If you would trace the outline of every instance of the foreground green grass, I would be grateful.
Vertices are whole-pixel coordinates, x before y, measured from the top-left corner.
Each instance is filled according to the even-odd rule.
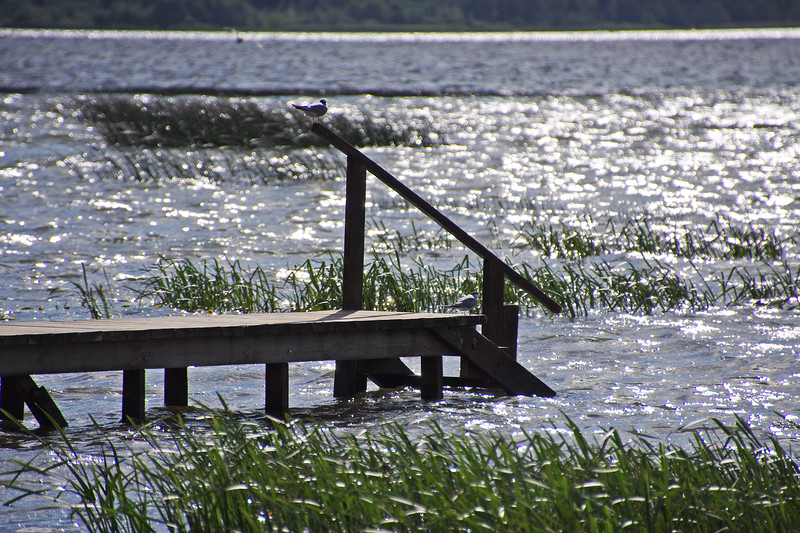
[[[88,530],[101,532],[198,531],[444,531],[792,531],[800,528],[800,463],[775,439],[758,437],[741,419],[731,428],[718,422],[710,428],[695,430],[686,447],[666,446],[637,435],[629,442],[614,430],[597,440],[589,440],[568,420],[566,433],[527,433],[517,439],[490,433],[447,433],[433,424],[415,437],[395,423],[357,434],[299,422],[264,424],[237,420],[228,412],[209,416],[210,428],[201,429],[180,423],[164,433],[156,426],[141,431],[137,445],[120,446],[107,437],[101,454],[85,455],[67,442],[54,446],[52,464],[22,463],[2,476],[4,486],[18,490],[21,498],[39,493],[20,481],[27,475],[46,474],[63,486],[72,511]]]

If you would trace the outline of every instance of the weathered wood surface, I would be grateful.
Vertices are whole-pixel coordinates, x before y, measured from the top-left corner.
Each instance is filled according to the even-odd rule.
[[[0,323],[0,376],[54,373],[240,364],[279,363],[318,360],[342,360],[375,359],[408,356],[443,355],[448,347],[435,336],[420,334],[420,329],[459,327],[472,327],[484,321],[484,316],[424,313],[407,313],[339,310],[302,313],[281,313],[230,315],[211,315],[52,322]]]
[[[557,395],[554,391],[494,343],[476,331],[469,328],[441,328],[430,331],[455,350],[457,355],[462,355],[489,377],[494,380],[509,394],[530,396],[553,397]]]

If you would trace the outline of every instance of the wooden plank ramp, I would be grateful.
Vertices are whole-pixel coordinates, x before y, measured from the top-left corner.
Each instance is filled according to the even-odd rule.
[[[477,331],[476,326],[486,321],[482,315],[334,310],[316,312],[133,318],[98,320],[0,323],[0,409],[21,420],[25,402],[41,425],[66,425],[65,420],[45,390],[35,385],[29,375],[81,372],[123,371],[123,420],[142,420],[144,416],[145,370],[165,369],[165,404],[178,406],[187,405],[189,388],[186,367],[245,364],[263,364],[266,368],[265,389],[265,409],[269,414],[281,416],[288,410],[288,364],[302,361],[329,360],[352,362],[347,368],[352,372],[371,379],[380,386],[418,386],[425,400],[442,398],[442,386],[479,385],[501,389],[510,394],[553,396],[555,392],[535,377],[500,348]],[[489,377],[479,382],[443,377],[441,357],[447,355],[462,356],[478,367]],[[421,357],[421,376],[414,376],[398,357]]]

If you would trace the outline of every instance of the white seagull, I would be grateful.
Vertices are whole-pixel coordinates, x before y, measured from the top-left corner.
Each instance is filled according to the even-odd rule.
[[[479,293],[475,292],[468,295],[461,296],[455,303],[448,305],[442,306],[445,308],[449,308],[454,309],[465,312],[466,315],[479,304],[478,295]]]
[[[292,104],[295,108],[303,112],[307,115],[311,117],[313,122],[317,123],[319,122],[319,118],[326,114],[328,109],[326,103],[326,99],[321,99],[318,104],[304,105]]]

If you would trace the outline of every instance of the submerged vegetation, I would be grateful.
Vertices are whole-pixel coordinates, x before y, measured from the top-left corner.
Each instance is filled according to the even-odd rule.
[[[207,151],[203,150],[152,149],[145,148],[133,151],[128,149],[112,151],[93,150],[89,159],[75,158],[67,161],[70,171],[84,179],[116,180],[149,183],[163,183],[173,181],[204,181],[220,185],[248,186],[253,185],[267,185],[282,181],[309,179],[321,180],[334,179],[344,175],[344,165],[339,158],[332,157],[327,149],[321,152],[264,150],[260,149],[243,150],[237,149]]]
[[[304,114],[290,110],[288,103],[285,109],[271,109],[250,100],[229,98],[182,98],[109,96],[83,98],[75,101],[76,117],[93,125],[109,144],[118,146],[155,147],[211,147],[232,146],[250,148],[279,147],[303,148],[327,146],[327,142],[309,131],[309,119]],[[432,123],[426,119],[405,120],[403,124],[361,109],[356,109],[344,115],[333,112],[326,115],[326,123],[348,141],[357,146],[433,146],[443,142],[441,135],[435,131]]]
[[[104,532],[197,531],[590,531],[788,531],[800,528],[800,462],[778,439],[757,436],[740,417],[733,427],[716,421],[707,427],[684,429],[689,446],[666,445],[637,434],[628,439],[613,429],[592,441],[567,419],[568,433],[524,432],[517,438],[491,433],[449,433],[432,423],[417,437],[398,423],[355,434],[297,421],[286,424],[275,421],[268,430],[261,423],[238,420],[229,412],[211,413],[205,430],[179,422],[164,435],[158,425],[140,430],[137,444],[123,445],[103,436],[100,452],[89,455],[80,452],[67,441],[53,446],[50,460],[17,461],[16,469],[3,473],[1,485],[18,491],[17,499],[40,495],[36,486],[22,481],[29,476],[56,478],[63,491],[55,503],[68,506],[88,531]]]
[[[75,175],[89,179],[112,179],[159,183],[177,180],[205,180],[212,183],[237,185],[271,184],[279,181],[305,179],[333,179],[345,174],[342,159],[331,155],[327,141],[310,132],[308,116],[287,109],[271,109],[252,100],[227,98],[116,96],[82,97],[58,108],[61,113],[69,114],[91,125],[110,147],[92,147],[84,157],[72,157],[65,163]],[[345,114],[329,113],[325,122],[355,146],[404,146],[427,147],[444,143],[444,138],[426,118],[408,118],[401,123],[357,107]]]

